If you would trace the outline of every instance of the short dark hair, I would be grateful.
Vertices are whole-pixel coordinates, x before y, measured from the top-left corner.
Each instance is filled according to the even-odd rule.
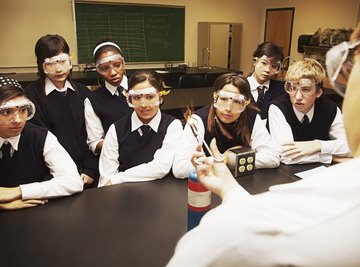
[[[264,55],[268,57],[274,58],[277,62],[278,61],[282,62],[284,58],[283,49],[277,45],[271,42],[264,42],[260,44],[259,44],[256,50],[254,51],[253,55],[254,59],[256,57],[260,58]]]
[[[159,91],[163,91],[164,90],[163,81],[162,77],[156,72],[153,70],[149,70],[143,69],[141,70],[137,70],[130,78],[128,84],[128,88],[130,89],[134,87],[135,85],[145,81],[147,81],[155,88]]]
[[[62,52],[65,53],[70,54],[70,49],[65,39],[61,36],[54,34],[49,34],[40,38],[37,42],[35,46],[35,54],[37,58],[37,63],[38,73],[40,77],[46,77],[46,74],[44,73],[43,66],[44,61],[46,58],[50,58],[57,55]]]

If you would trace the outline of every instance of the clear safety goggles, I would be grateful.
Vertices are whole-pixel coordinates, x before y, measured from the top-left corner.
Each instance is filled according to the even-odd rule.
[[[316,84],[310,79],[301,79],[297,81],[286,81],[284,85],[284,88],[287,93],[291,95],[295,95],[299,89],[301,93],[301,94],[306,96],[311,95],[316,91]]]
[[[221,90],[216,93],[216,96],[214,100],[214,107],[221,110],[230,109],[234,112],[236,113],[240,113],[244,111],[246,107],[250,102],[249,98],[248,100],[244,95],[242,95]]]
[[[132,89],[127,92],[126,96],[128,105],[131,107],[135,107],[136,108],[141,107],[154,106],[158,106],[160,103],[160,94],[155,88],[151,87],[149,88],[142,89],[136,90]]]
[[[257,57],[254,58],[256,61],[258,65],[261,69],[270,68],[268,69],[272,72],[276,72],[279,71],[281,67],[281,63],[280,61],[276,62],[272,62],[271,60],[268,60],[266,56],[263,56],[259,58]]]
[[[44,73],[47,74],[52,74],[60,71],[67,71],[71,69],[72,67],[72,65],[71,60],[69,55],[65,53],[63,53],[61,54],[50,58],[46,58],[44,61],[43,65]]]
[[[347,81],[353,66],[353,55],[350,51],[350,49],[353,49],[360,45],[360,39],[348,42],[343,42],[335,46],[328,51],[326,55],[326,66],[329,79],[330,83],[339,94],[343,96],[345,95]]]
[[[35,112],[35,106],[30,100],[26,99],[21,99],[23,100],[17,100],[13,101],[13,100],[8,101],[0,106],[0,124],[10,124],[14,122],[19,118],[23,121],[29,120],[34,116]]]
[[[96,66],[97,71],[101,74],[107,74],[114,70],[117,72],[123,71],[124,70],[125,62],[123,57],[119,54],[113,54],[113,55],[106,57],[103,58],[97,61]]]

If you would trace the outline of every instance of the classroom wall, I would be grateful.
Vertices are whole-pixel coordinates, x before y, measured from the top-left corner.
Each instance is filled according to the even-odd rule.
[[[262,28],[260,32],[264,33],[266,9],[271,8],[295,7],[294,22],[293,27],[291,47],[291,56],[296,60],[302,59],[302,54],[297,52],[298,36],[304,34],[314,34],[319,27],[323,30],[327,28],[355,28],[357,24],[358,20],[360,4],[360,0],[344,0],[342,1],[336,0],[261,0],[261,4],[263,9],[263,13],[264,23],[261,24]]]
[[[267,8],[295,7],[295,13],[291,51],[291,55],[297,59],[302,57],[296,51],[298,34],[311,34],[319,28],[354,27],[358,20],[358,13],[360,0],[347,0],[343,1],[329,0],[319,0],[315,1],[309,0],[216,0],[138,0],[134,1],[128,0],[114,0],[110,2],[136,3],[166,5],[182,5],[186,7],[185,38],[185,63],[193,64],[197,57],[197,22],[201,21],[216,22],[231,22],[243,24],[243,31],[241,52],[242,56],[241,61],[242,69],[246,75],[250,71],[252,54],[258,43],[263,42],[265,19],[265,13]],[[34,46],[38,38],[49,33],[56,33],[65,37],[69,44],[74,58],[74,63],[77,64],[76,45],[76,36],[72,5],[72,0],[0,0],[0,22],[2,33],[0,44],[0,72],[12,70],[18,72],[36,71],[35,65]],[[128,68],[149,67],[158,67],[158,64],[139,65],[133,64]],[[110,0],[98,0],[93,2],[102,2]]]

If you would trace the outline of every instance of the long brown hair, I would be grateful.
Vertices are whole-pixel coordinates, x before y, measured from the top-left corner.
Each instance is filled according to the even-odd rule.
[[[218,118],[215,110],[214,103],[212,103],[210,109],[208,117],[208,123],[207,129],[213,136],[215,133],[216,125],[223,135],[229,140],[235,139],[233,135],[239,136],[245,146],[250,146],[251,139],[251,135],[249,127],[249,110],[259,111],[259,110],[254,103],[250,103],[240,115],[238,119],[234,123],[234,129],[232,133],[227,130],[225,126]],[[230,84],[238,88],[240,94],[244,95],[247,99],[251,100],[251,92],[250,85],[248,81],[244,76],[234,73],[227,73],[218,77],[215,81],[214,86],[215,92],[220,91],[225,85]]]

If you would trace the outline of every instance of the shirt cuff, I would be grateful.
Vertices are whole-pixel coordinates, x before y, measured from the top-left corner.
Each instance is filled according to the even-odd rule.
[[[124,182],[124,180],[120,177],[116,177],[121,174],[119,173],[116,174],[116,175],[110,178],[110,181],[112,185],[116,184],[120,184]]]
[[[22,194],[22,199],[24,200],[33,199],[37,199],[41,198],[42,193],[41,192],[40,187],[38,182],[33,183],[20,185],[20,189]]]

